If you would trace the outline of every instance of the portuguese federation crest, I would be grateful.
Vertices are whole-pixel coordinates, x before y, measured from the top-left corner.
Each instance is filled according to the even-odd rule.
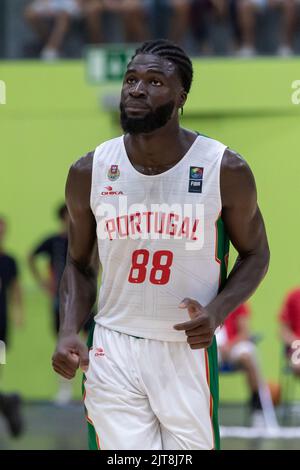
[[[114,181],[118,179],[120,175],[120,170],[118,169],[118,165],[111,165],[111,166],[107,174],[107,176],[110,181]]]

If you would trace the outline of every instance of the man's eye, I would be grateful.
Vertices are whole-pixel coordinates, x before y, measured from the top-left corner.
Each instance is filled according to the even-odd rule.
[[[129,77],[126,79],[126,83],[130,85],[131,85],[136,83],[136,79],[133,77]]]
[[[156,79],[152,79],[151,82],[152,85],[157,86],[161,86],[162,84],[162,82],[160,80]]]

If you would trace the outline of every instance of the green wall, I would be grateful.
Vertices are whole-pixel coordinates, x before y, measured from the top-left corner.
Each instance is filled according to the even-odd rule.
[[[36,288],[28,271],[25,262],[28,251],[42,237],[56,229],[54,210],[63,198],[66,175],[71,163],[103,141],[118,133],[110,117],[98,106],[104,93],[117,92],[118,86],[91,87],[86,83],[84,68],[82,62],[61,62],[57,64],[44,64],[36,62],[0,62],[0,79],[7,83],[7,104],[0,107],[0,213],[7,215],[9,226],[7,249],[16,255],[20,263],[25,294],[27,323],[25,329],[14,333],[12,345],[3,374],[3,386],[6,390],[19,388],[27,397],[46,398],[55,392],[56,379],[49,366],[54,343],[50,333],[48,301]],[[252,299],[254,332],[263,332],[263,341],[258,345],[265,375],[272,380],[277,380],[280,349],[277,332],[277,314],[286,291],[299,283],[300,261],[297,252],[300,224],[298,214],[300,170],[299,144],[300,134],[300,107],[291,104],[292,82],[300,77],[300,60],[266,60],[257,61],[215,60],[195,61],[195,77],[192,91],[183,116],[183,125],[220,140],[244,156],[253,169],[258,187],[259,203],[266,222],[272,254],[270,270],[264,283]],[[221,399],[242,399],[245,395],[243,376],[238,375],[221,379]]]

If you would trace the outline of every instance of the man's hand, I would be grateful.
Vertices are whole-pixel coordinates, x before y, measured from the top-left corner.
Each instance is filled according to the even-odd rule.
[[[187,341],[191,348],[192,349],[208,348],[212,343],[215,331],[218,325],[214,316],[209,313],[207,309],[202,306],[197,301],[187,298],[180,303],[179,308],[187,308],[191,320],[180,324],[174,325],[174,329],[179,331],[184,329],[187,336]]]
[[[85,372],[87,371],[89,364],[89,358],[88,349],[86,345],[81,341],[78,335],[74,334],[66,336],[61,336],[58,341],[57,345],[56,350],[52,358],[52,365],[54,370],[59,374],[68,379],[72,379],[75,375],[77,370],[79,367]]]

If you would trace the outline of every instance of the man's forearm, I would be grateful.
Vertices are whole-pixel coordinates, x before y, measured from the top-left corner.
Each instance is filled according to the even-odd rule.
[[[256,254],[252,254],[244,258],[238,257],[236,262],[226,282],[224,287],[214,300],[206,307],[207,309],[215,314],[219,324],[223,323],[226,317],[236,308],[248,299],[255,291],[266,274],[269,266],[269,252],[267,249],[264,253]]]
[[[97,272],[91,267],[86,268],[84,269],[80,267],[73,261],[69,258],[62,278],[60,290],[60,334],[73,333],[78,333],[84,325],[90,314],[96,300],[97,292]]]

